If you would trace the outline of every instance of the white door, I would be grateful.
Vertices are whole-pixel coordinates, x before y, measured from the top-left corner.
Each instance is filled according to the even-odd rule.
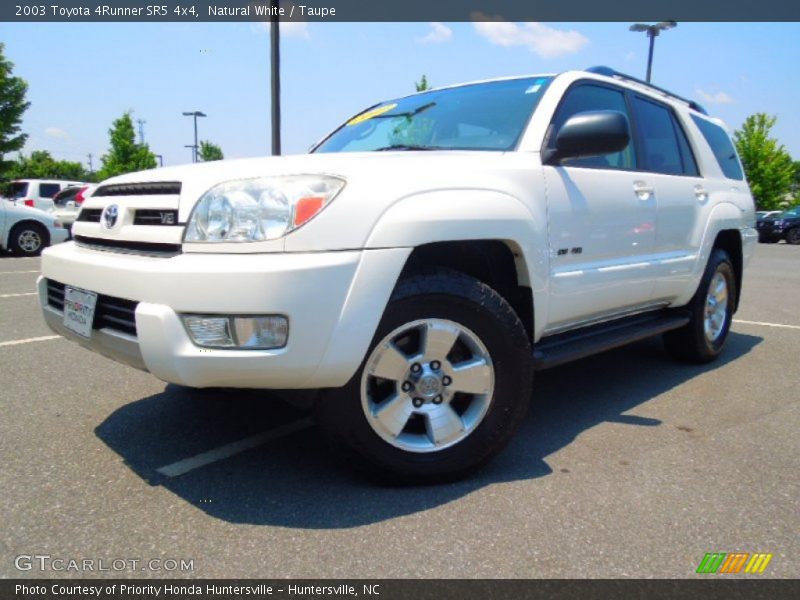
[[[669,302],[684,292],[694,270],[702,236],[702,224],[707,221],[702,216],[708,207],[709,193],[707,181],[700,177],[697,163],[681,122],[671,107],[654,99],[636,94],[631,98],[636,124],[640,166],[653,186],[658,209],[655,248],[656,285],[654,291],[654,299]]]
[[[633,139],[622,152],[597,157],[564,161],[561,166],[544,166],[548,206],[551,299],[548,311],[548,332],[595,319],[599,319],[647,307],[651,301],[654,284],[653,265],[649,259],[655,250],[657,206],[653,185],[647,174],[638,172],[635,144]],[[549,130],[550,145],[561,125],[574,113],[598,110],[616,110],[629,116],[625,95],[621,89],[606,84],[579,82],[568,90],[556,112]]]

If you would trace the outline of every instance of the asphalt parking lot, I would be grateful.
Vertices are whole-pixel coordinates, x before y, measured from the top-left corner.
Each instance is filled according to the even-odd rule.
[[[304,414],[265,392],[199,392],[164,384],[147,374],[117,364],[52,335],[41,320],[34,288],[40,260],[0,256],[0,485],[3,495],[0,577],[108,576],[277,577],[692,577],[705,552],[766,552],[774,555],[765,574],[747,577],[799,577],[800,473],[800,370],[796,362],[800,349],[800,247],[760,245],[746,275],[744,294],[723,360],[702,368],[672,363],[655,339],[538,374],[532,411],[506,451],[479,475],[461,483],[421,488],[378,488],[358,478],[330,452]],[[169,572],[135,569],[120,572],[18,571],[15,556],[44,555],[64,559],[192,559],[194,570]]]

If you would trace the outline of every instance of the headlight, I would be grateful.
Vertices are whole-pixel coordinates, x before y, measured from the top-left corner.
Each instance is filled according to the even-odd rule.
[[[296,175],[268,177],[232,181],[219,184],[204,194],[196,204],[189,219],[184,238],[184,242],[253,242],[280,238],[310,220],[332,201],[344,186],[345,180],[336,177],[323,175]]]

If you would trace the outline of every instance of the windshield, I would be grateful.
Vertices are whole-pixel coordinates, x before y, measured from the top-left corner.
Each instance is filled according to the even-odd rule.
[[[341,126],[317,147],[314,152],[346,152],[392,150],[483,150],[506,151],[514,148],[540,98],[552,77],[532,77],[528,78],[490,82],[432,91],[384,102],[361,113]]]

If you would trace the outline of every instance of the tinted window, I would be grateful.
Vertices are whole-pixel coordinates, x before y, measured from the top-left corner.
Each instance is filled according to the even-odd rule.
[[[25,182],[13,182],[11,185],[11,190],[13,198],[18,199],[24,198],[27,196],[29,183]]]
[[[61,189],[59,184],[45,183],[41,183],[39,186],[39,196],[43,198],[51,198],[57,194]]]
[[[579,85],[569,90],[558,109],[551,128],[549,147],[554,147],[556,134],[561,127],[571,116],[582,112],[602,110],[612,110],[621,112],[629,117],[623,92],[615,89],[593,85]],[[627,147],[621,152],[595,157],[572,159],[563,161],[566,166],[574,166],[619,169],[636,169],[636,159],[633,144],[629,143]]]
[[[369,151],[392,149],[415,149],[510,150],[515,146],[539,100],[550,82],[551,77],[536,77],[483,83],[431,91],[385,102],[361,113],[340,127],[316,148],[315,152],[336,152]]]
[[[697,170],[686,141],[678,135],[683,133],[676,122],[672,111],[666,107],[637,96],[633,103],[638,131],[641,138],[644,169],[660,173],[679,175],[685,174],[696,175]]]
[[[732,179],[743,180],[744,176],[733,145],[726,131],[719,126],[711,122],[693,115],[691,117],[700,130],[705,139],[708,143],[720,167],[727,178]]]
[[[68,187],[56,194],[53,198],[53,200],[56,205],[63,206],[69,201],[74,201],[76,196],[81,187]]]

